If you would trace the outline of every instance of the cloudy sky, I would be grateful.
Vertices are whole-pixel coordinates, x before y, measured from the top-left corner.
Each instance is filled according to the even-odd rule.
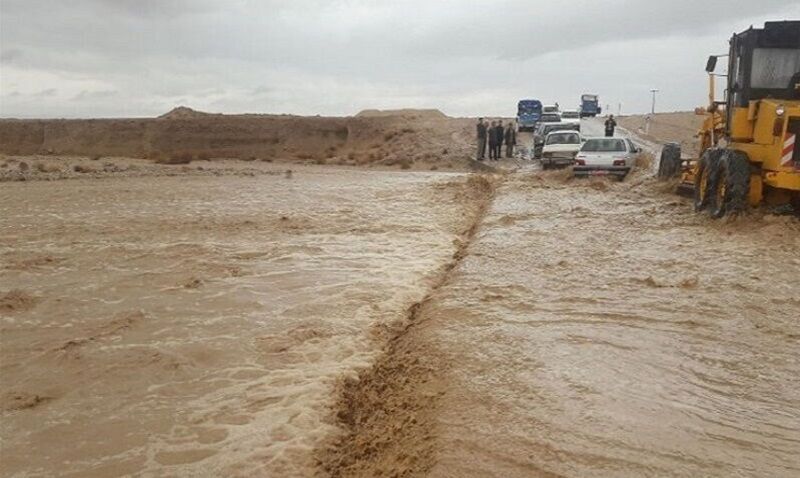
[[[517,99],[531,97],[576,108],[581,92],[599,93],[603,103],[628,113],[650,110],[650,88],[659,88],[657,110],[687,110],[706,101],[705,59],[710,53],[725,53],[730,34],[767,20],[800,19],[800,2],[789,0],[573,0],[569,1],[509,0],[260,0],[0,0],[0,117],[106,117],[155,116],[181,104],[210,112],[351,115],[364,108],[435,107],[453,116],[514,115]]]

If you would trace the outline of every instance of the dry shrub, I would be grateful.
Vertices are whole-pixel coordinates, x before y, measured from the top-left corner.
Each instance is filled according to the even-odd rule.
[[[271,158],[262,158],[262,162],[272,163],[273,161],[273,159]]]
[[[439,169],[438,165],[432,165],[430,168],[431,171],[437,171]]]
[[[46,173],[58,172],[61,169],[56,165],[44,162],[38,162],[34,165],[39,172]]]
[[[88,158],[93,161],[97,161],[101,159],[103,157],[100,155],[93,155]]]
[[[299,153],[294,156],[298,159],[305,160],[309,160],[314,159],[314,155],[307,153]]]
[[[384,141],[388,142],[389,141],[390,141],[395,137],[397,133],[395,132],[389,132],[384,135]]]
[[[156,159],[155,162],[159,164],[176,165],[190,164],[194,159],[194,155],[190,152],[184,151],[182,152],[172,152],[168,157],[162,156]]]
[[[404,128],[401,131],[402,134],[408,134],[413,133],[416,131],[412,128],[408,127]]]
[[[350,152],[347,154],[347,158],[352,161],[356,159],[356,153],[354,152]]]
[[[314,161],[315,164],[319,165],[323,165],[327,164],[327,159],[325,158],[316,158]]]
[[[399,161],[400,169],[406,170],[410,169],[413,163],[414,162],[410,159],[408,158],[404,158]]]
[[[447,148],[445,148],[443,149],[441,154],[443,155],[447,155],[449,152]]]
[[[92,167],[79,164],[78,164],[73,167],[73,171],[74,171],[78,173],[93,173],[97,171]]]
[[[18,164],[18,168],[19,170],[24,172],[29,170],[30,168],[27,162],[22,161]]]
[[[211,158],[210,152],[202,151],[196,154],[196,159],[198,160],[205,161],[209,161]]]

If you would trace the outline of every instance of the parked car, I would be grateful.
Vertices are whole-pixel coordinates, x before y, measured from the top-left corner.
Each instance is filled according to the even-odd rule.
[[[613,175],[623,179],[633,167],[636,159],[642,150],[629,139],[601,137],[603,138],[590,138],[585,141],[575,159],[573,171],[574,176],[607,175]]]
[[[553,123],[562,121],[561,114],[554,112],[544,112],[540,117],[540,122],[545,123]]]
[[[543,170],[555,167],[564,167],[572,165],[582,145],[582,139],[579,132],[572,130],[558,130],[548,133],[543,146],[541,162]]]
[[[566,110],[561,112],[561,115],[562,121],[567,120],[578,120],[582,117],[581,116],[580,112],[576,110]]]
[[[547,135],[552,132],[560,130],[568,130],[580,132],[581,127],[580,123],[565,123],[557,122],[555,123],[539,123],[534,133],[534,157],[538,159],[541,158],[542,152]]]

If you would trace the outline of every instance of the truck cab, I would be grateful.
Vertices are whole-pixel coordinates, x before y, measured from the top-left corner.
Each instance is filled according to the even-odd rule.
[[[520,131],[532,131],[541,118],[542,112],[542,104],[539,100],[531,99],[527,99],[518,101],[517,123]]]
[[[592,94],[583,94],[581,97],[581,103],[580,114],[581,118],[588,117],[594,117],[601,114],[602,110],[600,104],[598,95]]]

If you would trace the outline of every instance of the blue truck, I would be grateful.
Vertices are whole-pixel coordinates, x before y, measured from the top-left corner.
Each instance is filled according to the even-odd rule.
[[[519,100],[518,104],[517,123],[520,131],[524,131],[527,130],[532,131],[541,118],[542,112],[542,103],[538,100],[530,99]]]
[[[601,109],[598,95],[592,94],[583,94],[581,97],[581,105],[580,114],[581,118],[588,117],[594,117],[601,114],[602,110]]]

